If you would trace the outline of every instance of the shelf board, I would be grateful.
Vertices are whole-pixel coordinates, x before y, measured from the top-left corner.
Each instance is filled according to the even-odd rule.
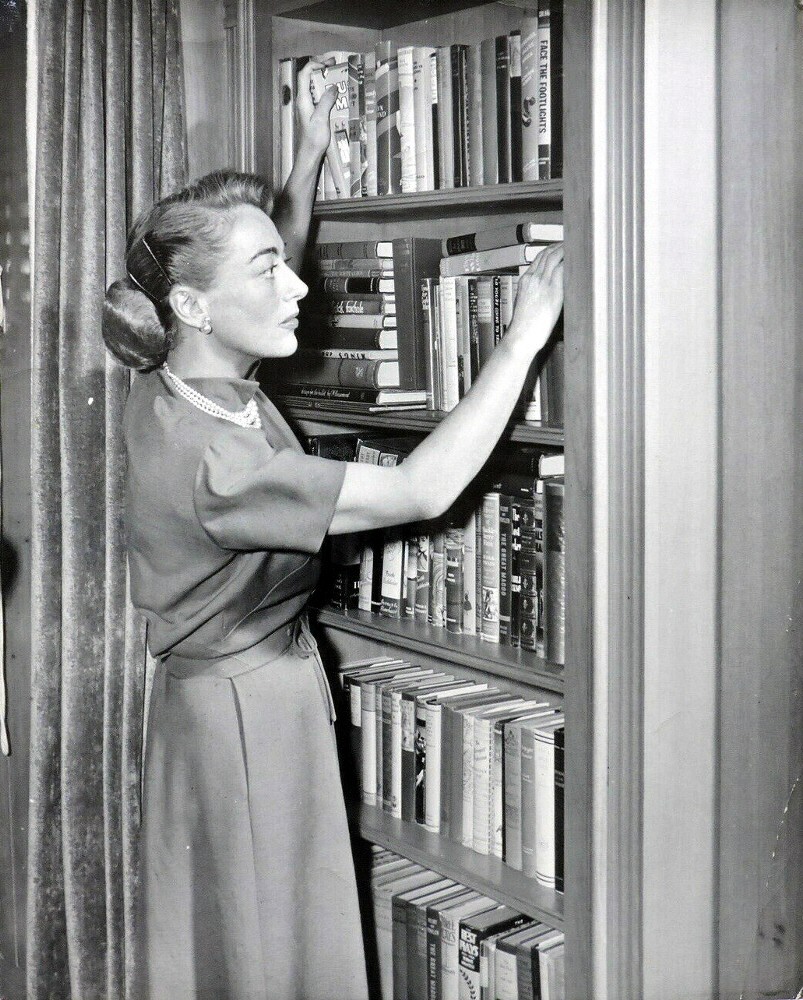
[[[531,210],[535,204],[543,208],[560,208],[563,198],[563,181],[559,179],[550,181],[522,182],[392,195],[374,196],[316,202],[312,216],[322,219],[344,219],[374,221],[402,217],[438,217],[471,215],[473,211],[485,215],[503,213],[521,208]]]
[[[541,887],[537,881],[506,865],[498,858],[478,854],[416,824],[408,823],[392,817],[377,808],[361,804],[349,804],[349,817],[352,830],[364,839],[394,851],[445,876],[449,877],[558,929],[563,929],[564,913],[563,894]]]
[[[466,666],[491,675],[560,694],[564,692],[564,676],[562,668],[551,666],[531,652],[487,643],[475,636],[456,635],[422,623],[395,620],[361,611],[342,612],[329,609],[321,609],[314,612],[318,624],[352,634],[363,636],[446,662]]]
[[[344,3],[339,0],[316,0],[308,3],[304,0],[279,0],[273,3],[273,12],[282,16],[322,23],[375,29],[380,30],[419,20],[441,16],[484,4],[488,0],[409,0],[400,6],[370,2]]]
[[[280,396],[274,396],[274,402],[287,414],[297,420],[308,420],[324,423],[362,427],[388,428],[396,430],[428,433],[445,417],[444,413],[421,410],[395,411],[387,413],[366,413],[341,410],[329,407],[284,404]],[[518,443],[539,444],[563,448],[564,440],[563,428],[544,425],[538,422],[518,422],[510,424],[502,439]]]

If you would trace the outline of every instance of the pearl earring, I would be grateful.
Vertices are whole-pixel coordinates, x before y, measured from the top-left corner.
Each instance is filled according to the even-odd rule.
[[[213,328],[212,326],[211,319],[207,316],[205,316],[199,328],[203,334],[207,335],[211,334]]]

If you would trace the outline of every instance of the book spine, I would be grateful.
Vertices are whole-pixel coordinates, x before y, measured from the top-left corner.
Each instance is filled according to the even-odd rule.
[[[480,973],[480,950],[481,942],[478,932],[465,924],[461,921],[459,931],[459,973],[460,977],[458,996],[459,1000],[472,1000],[479,997],[481,992]]]
[[[370,544],[366,544],[362,551],[360,565],[358,609],[367,612],[371,612],[371,596],[373,588],[373,550]]]
[[[478,279],[473,277],[466,278],[468,313],[469,357],[468,369],[470,385],[474,382],[479,375],[480,367],[479,328],[478,303]]]
[[[330,127],[331,137],[325,160],[330,168],[335,198],[347,198],[351,195],[349,129],[349,108],[348,79],[347,75],[343,78],[338,78],[336,85],[337,97],[330,116]],[[346,54],[338,53],[341,55],[347,58]]]
[[[375,737],[376,795],[376,806],[384,810],[384,748],[383,697],[383,686],[381,682],[374,686],[374,694],[375,708],[374,715]]]
[[[433,179],[433,189],[438,190],[441,186],[441,157],[439,95],[439,62],[437,49],[432,49],[429,60],[430,68],[430,86],[431,136],[432,154],[431,159]]]
[[[452,526],[447,530],[445,538],[445,578],[446,600],[446,630],[454,634],[461,634],[463,630],[463,532],[461,528]]]
[[[372,196],[377,195],[377,130],[376,107],[376,55],[373,50],[364,54],[364,81],[366,136],[366,163],[365,180],[366,194]]]
[[[416,167],[415,132],[414,63],[414,50],[412,46],[405,46],[398,49],[399,111],[399,121],[401,156],[401,169],[400,183],[402,193],[414,192],[417,190]]]
[[[465,141],[466,137],[464,108],[465,92],[463,69],[463,46],[453,43],[449,48],[449,55],[451,78],[452,118],[453,178],[453,187],[458,188],[464,186],[466,182],[466,158]]]
[[[319,329],[323,328],[322,336],[326,337],[326,330],[343,328],[347,330],[378,329],[397,329],[397,322],[395,314],[389,315],[382,313],[372,314],[340,314],[312,315],[308,317],[310,323],[316,325]]]
[[[381,686],[378,690],[378,694],[381,700],[381,723],[382,795],[381,802],[383,811],[391,813],[393,808],[392,771],[392,692],[388,686]]]
[[[480,49],[482,88],[483,171],[484,184],[495,184],[499,182],[497,133],[498,123],[496,80],[496,42],[493,37],[481,41]]]
[[[414,695],[402,692],[401,707],[401,819],[407,822],[415,822],[416,767],[415,758],[415,719],[416,705]]]
[[[319,291],[325,294],[329,293],[346,294],[374,294],[393,291],[394,284],[392,279],[363,275],[357,275],[335,276],[328,274],[321,277],[318,285]]]
[[[536,491],[534,499],[534,540],[536,571],[536,607],[537,611],[535,645],[536,654],[541,657],[545,657],[544,626],[545,622],[544,549],[543,519],[544,513],[543,480],[538,480],[536,484]]]
[[[338,386],[348,389],[378,389],[392,383],[396,388],[398,385],[398,375],[394,379],[390,373],[386,379],[383,375],[385,367],[392,369],[396,367],[397,362],[376,361],[366,361],[347,358],[322,358],[316,363],[313,371],[300,370],[296,373],[298,378],[319,386]]]
[[[305,383],[287,383],[282,386],[284,394],[336,402],[357,403],[376,403],[379,396],[380,391],[375,389],[346,387]]]
[[[451,51],[449,46],[442,46],[437,49],[438,124],[439,148],[439,166],[440,188],[449,189],[454,188],[455,166],[454,127],[454,117],[452,95]]]
[[[424,824],[427,829],[436,833],[440,831],[440,801],[441,789],[440,785],[441,769],[441,705],[437,701],[426,706],[426,758],[425,787],[425,803]]]
[[[444,257],[441,260],[439,268],[441,276],[454,276],[462,274],[476,274],[523,266],[533,262],[544,247],[531,244],[516,244],[516,245]]]
[[[467,516],[463,529],[463,550],[462,573],[463,586],[462,605],[462,623],[464,633],[468,635],[476,635],[477,631],[476,599],[476,544],[477,520],[475,512],[471,511]]]
[[[426,912],[426,965],[427,977],[426,1000],[441,1000],[440,979],[440,928],[438,916],[438,912],[429,906]]]
[[[418,534],[417,539],[417,561],[416,600],[414,614],[415,620],[422,623],[427,623],[429,619],[429,563],[430,541],[428,534]]]
[[[550,5],[550,93],[551,103],[550,110],[551,132],[550,155],[550,179],[563,177],[563,137],[562,132],[563,110],[563,0],[551,0]]]
[[[468,276],[457,276],[456,281],[456,319],[458,350],[458,388],[459,398],[463,398],[471,386],[471,342],[468,285],[469,280]]]
[[[477,306],[478,352],[478,363],[480,371],[487,362],[495,347],[493,297],[493,280],[488,277],[479,277],[476,282]]]
[[[499,641],[503,644],[510,644],[511,606],[511,596],[510,592],[512,547],[511,497],[503,493],[499,499]]]
[[[535,808],[535,871],[537,882],[548,888],[555,889],[555,782],[554,737],[553,732],[544,732],[536,731],[534,742]]]
[[[458,966],[459,962],[459,943],[458,939],[459,927],[459,922],[453,915],[446,911],[440,913],[439,917],[441,948],[441,994],[442,1000],[459,1000]]]
[[[490,853],[501,860],[504,855],[504,797],[503,780],[504,764],[503,741],[503,723],[496,723],[493,728],[493,737],[491,745],[490,780],[490,816],[489,820],[490,840]]]
[[[482,512],[482,627],[481,637],[485,642],[500,643],[499,591],[500,585],[499,553],[500,549],[499,515],[500,497],[498,493],[490,492],[483,495]]]
[[[493,312],[494,344],[499,344],[502,336],[501,311],[501,275],[493,275],[492,280],[492,302]]]
[[[520,775],[521,786],[520,807],[521,869],[528,877],[535,878],[535,807],[534,735],[531,728],[523,726],[521,732],[521,752]]]
[[[385,277],[392,278],[394,274],[394,262],[389,259],[379,259],[376,255],[369,257],[360,257],[328,259],[320,256],[316,261],[316,265],[320,273],[325,276],[346,276]]]
[[[322,305],[327,311],[329,316],[359,316],[370,315],[374,316],[395,315],[395,299],[385,294],[370,294],[361,296],[335,295],[328,297]]]
[[[421,281],[421,303],[423,326],[423,337],[426,349],[425,354],[425,387],[427,395],[427,408],[433,410],[440,410],[439,380],[438,375],[440,354],[438,341],[435,335],[436,328],[433,314],[434,298],[433,279],[426,278]]]
[[[509,49],[510,130],[511,146],[511,155],[510,164],[511,178],[513,182],[521,181],[523,176],[522,155],[522,118],[521,113],[522,97],[521,38],[521,34],[518,30],[510,33],[508,37]]]
[[[564,852],[565,766],[565,728],[561,726],[554,733],[554,830],[555,846],[555,887],[557,891],[564,892],[565,884]]]
[[[466,62],[467,118],[466,129],[468,137],[468,183],[472,186],[484,185],[484,150],[482,94],[483,90],[481,52],[481,43],[476,43],[466,47]]]
[[[517,498],[512,498],[510,509],[511,532],[510,569],[509,579],[510,605],[510,645],[515,648],[520,647],[521,615],[521,509]]]
[[[366,684],[363,688],[361,702],[361,761],[362,801],[368,805],[376,805],[377,778],[376,763],[377,750],[376,745],[376,714],[375,693],[372,687]]]
[[[426,788],[427,766],[427,735],[426,731],[427,719],[426,705],[422,702],[416,701],[415,714],[415,742],[414,746],[415,758],[415,773],[414,820],[420,825],[424,825],[426,820]]]
[[[414,51],[413,74],[415,145],[416,177],[416,190],[421,191],[434,190],[435,186],[432,137],[433,133],[431,58],[435,50],[428,47],[416,47]]]
[[[296,71],[294,58],[286,58],[279,61],[279,81],[281,97],[280,116],[280,183],[283,188],[291,172],[294,160],[295,132]]]
[[[475,587],[474,594],[475,616],[475,634],[481,636],[482,630],[483,599],[482,586],[483,547],[482,528],[482,506],[480,502],[480,506],[475,511]]]
[[[365,182],[366,156],[364,65],[363,56],[359,54],[351,54],[348,60],[349,137],[350,169],[350,197],[361,197],[368,191]]]
[[[384,542],[384,530],[371,531],[370,540],[372,551],[371,605],[370,609],[372,614],[379,614],[381,607],[381,596],[383,576]]]
[[[391,762],[390,779],[389,812],[394,818],[401,818],[402,808],[402,692],[398,690],[392,690],[391,696],[390,755]]]
[[[537,90],[538,106],[538,179],[545,180],[551,178],[551,167],[550,160],[552,127],[551,116],[550,65],[551,29],[551,0],[538,0],[538,85]]]
[[[474,791],[473,796],[472,847],[475,852],[484,855],[490,854],[490,785],[491,743],[493,736],[493,720],[480,718],[474,721],[473,776]]]
[[[511,169],[510,100],[510,84],[509,41],[507,35],[496,36],[496,71],[497,113],[498,183],[508,183],[512,180]]]
[[[425,391],[426,385],[426,347],[424,327],[424,314],[421,296],[421,283],[423,279],[437,276],[440,254],[440,241],[432,238],[409,237],[393,240],[393,251],[397,266],[395,282],[400,370],[400,387]]]
[[[430,534],[430,555],[429,562],[430,578],[429,597],[430,601],[429,614],[429,623],[436,628],[445,628],[445,568],[444,533],[441,529]]]
[[[545,612],[544,635],[545,658],[550,662],[563,665],[565,661],[565,534],[564,511],[564,483],[557,479],[547,479],[544,483],[544,595]]]
[[[357,792],[361,798],[362,788],[362,741],[361,718],[361,692],[359,684],[352,681],[343,696],[348,698],[350,725],[350,734],[349,747],[354,770],[355,785]]]
[[[326,346],[318,349],[325,350],[392,350],[396,350],[398,338],[395,330],[386,331],[369,327],[332,327],[326,328],[325,335],[321,334],[318,339],[319,344],[322,339]]]
[[[538,624],[538,571],[536,547],[536,522],[534,497],[518,502],[519,522],[519,581],[520,589],[519,638],[521,647],[528,650],[536,651],[536,640]]]
[[[468,848],[473,848],[474,783],[474,718],[469,712],[462,713],[462,806],[459,832],[462,845]]]
[[[376,108],[377,130],[377,189],[379,195],[396,194],[401,193],[401,138],[399,128],[399,91],[397,46],[392,41],[378,42],[376,49]]]
[[[345,258],[351,258],[355,260],[375,260],[379,258],[392,258],[392,244],[388,241],[343,241],[339,242],[329,242],[316,244],[315,250],[318,261],[327,260],[341,261]],[[392,261],[389,261],[389,266],[392,266]]]
[[[413,619],[415,610],[416,596],[417,566],[417,541],[416,536],[409,536],[404,542],[405,585],[403,598],[402,615],[404,619]]]
[[[459,400],[458,337],[456,322],[456,282],[454,277],[447,277],[440,280],[440,304],[441,356],[443,367],[445,395],[443,401],[443,410],[448,411],[453,410]]]
[[[407,964],[408,1000],[427,1000],[427,939],[426,906],[412,900],[409,906],[408,919]]]
[[[385,540],[383,552],[383,561],[380,614],[386,617],[397,619],[401,619],[401,606],[402,584],[405,570],[403,558],[404,552],[404,544],[401,529],[397,527],[386,529]]]
[[[408,996],[407,931],[408,909],[407,901],[396,896],[392,898],[391,904],[392,910],[392,938],[393,990],[392,994],[393,1000],[407,1000]]]
[[[538,97],[539,46],[537,17],[524,16],[522,20],[521,37],[521,86],[522,92],[521,115],[522,141],[522,179],[528,182],[537,181],[539,177],[539,120]]]

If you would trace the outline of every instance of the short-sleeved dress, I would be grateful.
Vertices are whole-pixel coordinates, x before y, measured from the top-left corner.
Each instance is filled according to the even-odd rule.
[[[155,1000],[364,1000],[367,990],[357,893],[332,726],[334,715],[327,680],[302,612],[319,575],[319,550],[332,518],[345,471],[344,464],[305,455],[285,422],[254,381],[218,378],[187,380],[193,387],[231,412],[256,399],[263,428],[244,428],[199,410],[175,391],[165,373],[161,369],[135,378],[124,415],[128,465],[126,526],[133,602],[147,617],[149,648],[159,660],[150,702],[145,761],[141,850],[144,995]]]

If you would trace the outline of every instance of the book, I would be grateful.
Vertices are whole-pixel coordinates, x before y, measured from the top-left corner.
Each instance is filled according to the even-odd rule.
[[[325,242],[316,244],[315,251],[319,259],[338,260],[345,258],[365,259],[382,258],[393,258],[393,241],[356,240],[358,241]]]
[[[499,909],[499,904],[489,897],[477,893],[473,898],[457,903],[442,910],[439,915],[441,950],[441,1000],[459,1000],[459,938],[461,921],[479,914]]]
[[[436,279],[426,278],[421,281],[421,310],[423,329],[422,333],[425,347],[425,385],[427,396],[427,408],[433,410],[441,410],[440,376],[440,348],[438,334],[439,325],[437,319],[435,305],[435,293]]]
[[[464,598],[463,575],[463,531],[461,527],[451,526],[446,530],[445,543],[445,577],[446,599],[446,630],[455,634],[463,634],[463,606]]]
[[[391,41],[381,41],[376,44],[376,68],[375,72],[376,98],[377,164],[377,194],[382,195],[401,193],[401,137],[399,125],[399,98],[398,53],[396,44]]]
[[[367,361],[396,361],[398,356],[396,350],[362,350],[340,349],[335,348],[327,349],[305,351],[305,356],[310,356],[314,359],[347,359]]]
[[[411,865],[410,869],[402,867],[397,874],[377,881],[372,893],[374,905],[374,911],[381,989],[383,1000],[393,997],[393,947],[392,924],[392,900],[394,895],[437,881],[440,876],[417,865]]]
[[[510,139],[510,178],[512,182],[522,181],[522,117],[521,113],[522,99],[521,33],[519,30],[514,30],[508,36]]]
[[[455,255],[441,258],[439,268],[441,277],[492,272],[532,263],[544,249],[544,245],[530,244],[518,244],[511,246]]]
[[[489,964],[493,963],[494,1000],[521,1000],[517,964],[517,952],[519,944],[532,939],[546,930],[545,924],[529,923],[513,931],[505,932],[496,938],[493,956],[489,956]]]
[[[480,996],[481,983],[480,968],[480,949],[482,941],[488,936],[503,930],[516,928],[527,922],[529,918],[508,906],[500,906],[494,910],[461,919],[459,926],[459,985],[458,996],[459,1000],[473,1000]]]
[[[378,314],[343,314],[309,315],[308,322],[312,325],[325,328],[320,336],[325,338],[327,329],[343,329],[349,331],[368,329],[397,329],[397,319],[395,314],[376,313]]]
[[[467,127],[465,57],[466,46],[456,43],[448,46],[449,62],[446,72],[451,72],[452,126],[452,142],[454,179],[453,186],[457,188],[465,186],[467,182]]]
[[[332,315],[396,315],[395,297],[384,293],[374,293],[359,296],[339,295],[330,295],[325,299],[316,303],[321,312],[325,311]]]
[[[416,822],[417,775],[416,726],[417,696],[432,693],[447,686],[441,681],[434,681],[429,685],[421,685],[418,689],[408,688],[402,690],[400,703],[402,748],[401,759],[401,818],[407,822]],[[425,745],[418,752],[425,752]],[[450,684],[454,678],[448,677]]]
[[[565,717],[559,714],[548,721],[541,721],[534,730],[535,822],[534,826],[535,836],[534,858],[536,879],[541,885],[551,889],[556,888],[555,865],[556,852],[555,801],[555,731],[564,725]]]
[[[438,47],[436,55],[437,75],[436,81],[437,89],[439,164],[439,188],[444,189],[454,188],[455,170],[455,152],[454,108],[452,91],[453,85],[450,45]]]
[[[385,533],[382,564],[381,599],[380,614],[386,617],[400,619],[404,573],[405,573],[404,557],[404,546],[401,527],[385,528]]]
[[[328,62],[334,59],[334,63],[315,70],[310,74],[310,87],[313,99],[317,103],[328,86],[334,86],[337,91],[337,97],[330,116],[330,127],[331,137],[326,156],[326,163],[329,169],[335,198],[348,198],[351,194],[351,154],[349,142],[349,130],[348,61],[351,53],[337,51],[323,54],[315,57],[318,62]]]
[[[442,956],[442,945],[440,919],[441,913],[449,908],[473,901],[478,897],[478,893],[464,887],[460,888],[456,887],[454,893],[440,900],[429,902],[426,907],[427,949],[427,1000],[441,1000],[442,992],[442,978],[441,974]]]
[[[337,259],[317,258],[315,266],[322,275],[348,277],[355,276],[378,277],[392,277],[394,273],[394,260],[375,257],[369,258],[359,257]]]
[[[375,277],[363,275],[351,275],[337,276],[327,275],[318,279],[317,286],[318,292],[325,294],[330,293],[347,294],[365,294],[388,293],[393,294],[395,290],[395,283],[392,277]]]
[[[399,387],[399,361],[369,360],[360,360],[349,358],[308,357],[304,358],[304,367],[299,367],[295,373],[296,379],[303,383],[311,383],[317,386],[340,386],[346,388],[382,389]]]
[[[564,240],[564,232],[562,224],[522,222],[515,224],[493,227],[487,229],[445,238],[442,241],[442,255],[447,256],[499,248],[528,243],[547,243]]]
[[[427,379],[426,372],[428,346],[421,292],[422,280],[437,276],[440,258],[440,239],[410,236],[393,239],[393,257],[395,268],[395,299],[397,320],[400,380],[400,388],[426,392]]]
[[[376,82],[375,78],[376,64],[376,54],[373,50],[363,54],[366,133],[366,154],[367,162],[365,178],[366,195],[377,196],[377,127],[376,104]]]
[[[361,197],[367,195],[367,129],[365,99],[364,58],[362,54],[356,53],[349,56],[348,61],[349,139],[350,165],[350,197]]]
[[[321,346],[309,346],[313,350],[353,350],[357,351],[370,350],[397,351],[398,347],[398,335],[396,329],[378,329],[370,327],[340,327],[334,326],[316,330],[312,344]]]
[[[414,391],[394,389],[350,388],[347,387],[288,382],[281,385],[281,394],[286,397],[296,397],[300,400],[307,398],[317,399],[338,405],[349,402],[387,406],[409,403],[424,408],[426,401],[425,391]]]
[[[499,164],[497,135],[498,123],[498,110],[496,76],[496,38],[487,38],[480,43],[481,78],[482,82],[482,119],[483,141],[483,182],[487,185],[499,183]]]
[[[538,948],[540,983],[541,992],[539,1000],[565,1000],[565,945],[562,933],[559,937],[555,937],[549,942]]]
[[[564,853],[565,839],[565,726],[561,726],[554,731],[554,817],[555,839],[555,887],[558,892],[564,892],[565,880]]]
[[[417,183],[415,119],[414,75],[414,46],[403,46],[398,49],[399,110],[398,117],[399,124],[401,165],[400,182],[402,193],[409,193],[417,191]]]
[[[484,146],[483,93],[481,42],[466,46],[465,55],[466,111],[467,115],[466,129],[468,144],[467,173],[466,184],[473,186],[484,185]]]
[[[497,130],[496,128],[498,159],[498,183],[508,183],[512,180],[511,165],[511,121],[510,64],[509,39],[507,34],[495,36],[496,66]]]
[[[430,534],[430,544],[429,567],[430,573],[429,596],[429,624],[436,628],[445,628],[445,572],[444,533],[442,529],[435,529]]]
[[[430,94],[431,112],[433,187],[438,190],[441,186],[441,146],[440,133],[441,129],[439,105],[439,85],[438,52],[436,48],[430,55],[430,78],[431,90]]]
[[[453,410],[459,401],[459,343],[457,325],[457,291],[456,276],[441,278],[439,286],[439,306],[440,354],[442,369],[442,391],[441,408],[445,411]]]
[[[561,476],[544,480],[543,508],[544,514],[543,540],[544,556],[544,656],[550,662],[563,665],[565,661],[565,616],[566,612],[565,577],[565,550],[566,546],[564,514],[564,483]]]
[[[449,879],[444,879],[439,883],[432,884],[431,891],[418,897],[409,904],[407,916],[407,997],[411,1000],[428,1000],[428,921],[427,912],[429,906],[464,896],[466,888]]]
[[[499,566],[499,512],[500,494],[492,491],[484,494],[482,504],[482,575],[481,579],[482,595],[482,614],[481,637],[485,642],[500,643],[499,608],[500,573]]]
[[[435,170],[433,136],[432,72],[431,68],[432,58],[436,51],[433,47],[415,47],[413,53],[413,86],[415,139],[414,144],[416,168],[416,191],[427,191],[435,189]]]
[[[308,62],[308,56],[280,59],[279,64],[280,110],[280,184],[284,187],[292,169],[294,162],[296,135],[295,118],[298,71]]]
[[[525,15],[522,19],[521,32],[521,116],[522,138],[522,180],[530,182],[539,180],[539,139],[540,119],[539,92],[539,32],[538,17]]]

